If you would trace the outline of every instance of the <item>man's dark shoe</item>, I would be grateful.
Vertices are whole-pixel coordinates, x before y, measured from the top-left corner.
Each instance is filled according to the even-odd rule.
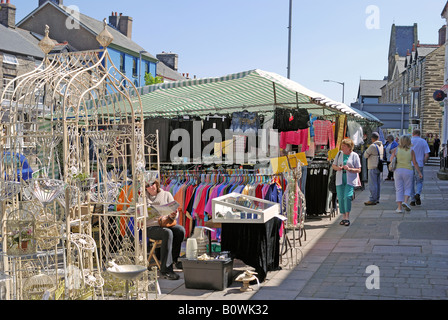
[[[364,203],[366,206],[372,206],[377,204],[377,202],[375,201],[368,201]]]
[[[421,205],[421,199],[419,194],[416,194],[415,197],[415,201],[416,205]]]
[[[161,273],[164,278],[170,280],[177,280],[181,277],[179,275],[172,271],[168,271],[168,272]]]
[[[411,201],[410,204],[412,206],[416,206],[416,205],[415,201]]]
[[[182,262],[180,261],[176,262],[175,261],[175,265],[176,269],[182,270],[183,269]]]

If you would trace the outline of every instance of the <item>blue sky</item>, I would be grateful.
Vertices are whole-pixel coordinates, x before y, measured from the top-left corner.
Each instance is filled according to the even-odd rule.
[[[260,69],[276,73],[286,77],[287,71],[289,0],[152,0],[65,0],[64,5],[76,5],[81,12],[99,20],[108,17],[112,11],[133,17],[133,39],[153,55],[165,51],[179,54],[179,72],[201,77],[214,77],[254,69]],[[397,25],[412,25],[417,22],[420,44],[434,44],[438,42],[438,31],[445,22],[440,15],[447,0],[345,0],[341,1],[319,0],[310,1],[293,0],[291,79],[314,91],[319,92],[335,100],[342,101],[342,86],[335,83],[323,83],[327,79],[346,83],[345,103],[350,104],[356,99],[360,79],[382,79],[387,73],[387,60],[391,27],[393,23]],[[10,0],[17,8],[17,23],[38,6],[38,0]]]

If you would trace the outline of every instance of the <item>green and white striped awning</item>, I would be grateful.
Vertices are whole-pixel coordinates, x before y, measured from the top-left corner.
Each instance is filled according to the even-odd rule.
[[[207,78],[186,80],[174,82],[170,82],[139,88],[143,109],[144,116],[159,116],[192,114],[201,115],[213,113],[226,113],[246,109],[250,111],[273,111],[276,106],[295,108],[305,108],[314,115],[346,114],[355,118],[376,121],[361,114],[347,105],[330,99],[321,94],[312,91],[293,81],[274,73],[257,69],[215,78]]]

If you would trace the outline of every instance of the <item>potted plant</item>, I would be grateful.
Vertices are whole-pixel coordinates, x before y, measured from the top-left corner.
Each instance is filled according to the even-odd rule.
[[[12,235],[11,247],[17,244],[18,248],[23,250],[25,252],[28,248],[28,244],[29,242],[32,238],[33,233],[33,229],[30,227],[26,227],[20,230],[16,230]]]

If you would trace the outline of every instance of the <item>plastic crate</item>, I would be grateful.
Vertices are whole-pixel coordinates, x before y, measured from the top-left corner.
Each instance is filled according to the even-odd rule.
[[[185,287],[189,289],[201,289],[223,291],[233,283],[233,260],[229,258],[225,260],[220,260],[216,259],[203,261],[199,260],[181,259],[184,275]]]

